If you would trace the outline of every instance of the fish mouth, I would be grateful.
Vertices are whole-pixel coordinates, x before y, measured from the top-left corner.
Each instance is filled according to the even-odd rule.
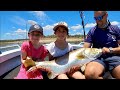
[[[84,52],[83,52],[85,56],[83,57],[92,58],[97,58],[101,56],[102,54],[102,49],[92,48],[93,49],[88,49],[88,52],[84,50]]]
[[[100,57],[102,54],[102,49],[98,49],[98,53],[100,53],[96,56],[97,58]]]

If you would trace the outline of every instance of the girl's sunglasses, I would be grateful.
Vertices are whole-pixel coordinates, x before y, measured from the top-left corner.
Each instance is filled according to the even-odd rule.
[[[103,18],[106,14],[104,14],[104,15],[96,17],[93,18],[96,20],[102,20]]]

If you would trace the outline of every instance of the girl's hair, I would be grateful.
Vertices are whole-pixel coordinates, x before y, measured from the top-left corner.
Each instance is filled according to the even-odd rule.
[[[69,35],[68,31],[69,32],[68,26],[66,22],[59,22],[59,24],[58,22],[56,26],[54,26],[53,31],[54,29],[54,33],[56,33],[56,30],[60,27],[65,28],[66,32],[67,30],[67,35]]]

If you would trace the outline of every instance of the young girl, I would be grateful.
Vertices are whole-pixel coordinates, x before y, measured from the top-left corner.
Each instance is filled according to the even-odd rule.
[[[32,25],[29,30],[28,34],[29,38],[29,41],[26,41],[22,43],[21,50],[21,60],[22,64],[19,72],[16,78],[15,76],[15,79],[43,79],[43,75],[42,71],[37,69],[38,70],[32,71],[34,72],[27,73],[27,69],[28,70],[30,66],[34,66],[35,65],[33,61],[43,61],[47,54],[47,50],[40,42],[40,40],[43,35],[43,29],[40,25],[36,24],[34,25]]]
[[[61,56],[67,53],[68,52],[72,51],[73,49],[72,45],[69,43],[67,43],[66,39],[68,35],[68,28],[66,23],[64,22],[59,22],[61,23],[57,23],[59,24],[57,25],[52,29],[54,30],[54,34],[55,34],[57,38],[55,42],[50,43],[47,47],[47,48],[49,52],[49,59],[52,60],[57,57]],[[85,78],[80,71],[74,71],[73,73],[74,68],[73,68],[69,71],[71,71],[73,72],[72,73],[69,72],[68,74],[69,76],[74,78],[77,79],[84,79]],[[55,78],[59,79],[68,79],[68,76],[65,74],[61,74]]]

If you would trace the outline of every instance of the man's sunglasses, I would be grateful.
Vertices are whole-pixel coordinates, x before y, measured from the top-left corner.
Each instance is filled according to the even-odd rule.
[[[96,20],[102,20],[103,18],[106,14],[104,14],[104,15],[96,17],[93,18]]]

